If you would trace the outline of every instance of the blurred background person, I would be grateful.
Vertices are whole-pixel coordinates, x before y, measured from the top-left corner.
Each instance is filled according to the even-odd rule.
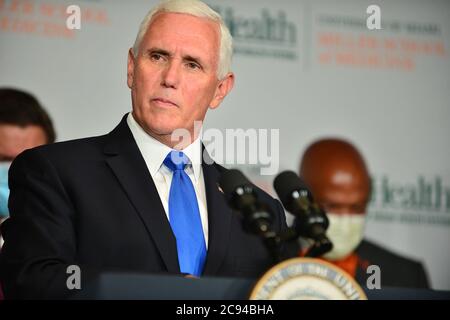
[[[8,181],[8,170],[10,165],[14,158],[24,150],[55,141],[55,131],[51,119],[35,97],[29,93],[17,89],[7,88],[0,88],[0,223],[9,216],[8,207],[8,198],[9,194]],[[3,241],[0,233],[0,248]]]
[[[359,284],[366,288],[367,278],[371,275],[366,272],[368,266],[375,265],[380,266],[381,286],[400,287],[428,288],[428,282],[426,273],[422,264],[389,251],[375,244],[364,239],[365,221],[371,188],[370,177],[364,159],[360,153],[353,145],[346,141],[337,139],[323,139],[313,143],[306,149],[300,164],[300,175],[309,187],[315,199],[323,208],[326,212],[330,222],[327,235],[333,243],[333,250],[322,257],[343,269],[356,279]]]

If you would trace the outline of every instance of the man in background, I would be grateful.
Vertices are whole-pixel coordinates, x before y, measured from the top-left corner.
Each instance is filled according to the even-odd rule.
[[[315,142],[307,148],[301,161],[300,168],[300,175],[309,187],[316,200],[326,211],[330,222],[327,235],[333,243],[333,250],[323,256],[326,259],[343,269],[355,278],[361,286],[366,286],[368,276],[366,272],[368,265],[376,265],[380,267],[381,273],[381,286],[427,288],[428,284],[426,273],[421,263],[406,258],[389,251],[375,244],[363,239],[367,207],[370,197],[371,185],[368,171],[363,158],[356,148],[348,142],[337,139],[324,139]]]
[[[7,201],[9,196],[8,179],[8,170],[11,163],[15,157],[25,150],[41,145],[55,142],[55,131],[53,127],[51,119],[35,97],[28,93],[20,90],[9,88],[0,88],[0,222],[4,220],[9,214]],[[1,234],[0,236],[0,246],[1,244]]]
[[[35,97],[28,93],[20,90],[9,88],[0,88],[0,224],[9,216],[8,203],[9,192],[8,179],[8,171],[11,164],[15,157],[25,150],[41,145],[55,142],[55,131],[53,127],[51,119]],[[3,239],[0,231],[0,251],[3,244]],[[0,300],[3,299],[2,289],[0,284]]]

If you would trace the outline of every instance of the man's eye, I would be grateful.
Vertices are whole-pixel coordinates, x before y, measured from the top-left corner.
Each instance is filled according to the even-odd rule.
[[[154,53],[150,55],[151,60],[156,61],[161,61],[163,58],[164,57],[160,54]]]
[[[200,66],[196,63],[192,62],[188,62],[187,65],[188,68],[193,69],[200,69]]]

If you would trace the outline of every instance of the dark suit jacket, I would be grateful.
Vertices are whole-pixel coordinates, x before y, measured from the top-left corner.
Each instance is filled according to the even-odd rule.
[[[26,151],[16,158],[10,169],[10,218],[1,226],[5,241],[0,260],[0,278],[6,298],[46,298],[65,297],[70,291],[66,288],[67,267],[72,264],[80,266],[82,285],[103,271],[127,271],[143,273],[160,273],[179,274],[176,242],[155,186],[126,122],[126,115],[117,127],[107,135],[44,146]],[[244,232],[238,215],[230,210],[222,193],[218,190],[217,181],[224,168],[216,164],[208,165],[203,163],[209,226],[209,240],[207,257],[203,276],[233,276],[256,277],[271,266],[270,256],[259,237]],[[281,204],[259,189],[258,197],[270,206],[275,215],[274,227],[277,231],[287,226]]]
[[[429,288],[426,272],[422,264],[389,251],[373,243],[364,239],[357,249],[356,252],[359,261],[356,273],[356,279],[361,286],[366,287],[367,278],[372,274],[367,274],[366,270],[369,265],[377,265],[380,267],[381,279],[381,288],[388,287]]]

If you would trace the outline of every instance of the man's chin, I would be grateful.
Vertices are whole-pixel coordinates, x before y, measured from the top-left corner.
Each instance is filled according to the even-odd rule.
[[[167,136],[171,136],[173,132],[175,129],[168,127],[157,127],[151,126],[153,127],[148,127],[147,133],[153,136],[162,136],[160,137]]]
[[[157,135],[158,136],[165,136],[170,135],[180,126],[174,121],[174,117],[165,116],[163,117],[148,117],[143,119],[143,125],[141,125],[145,130],[149,134],[153,136]]]
[[[191,137],[190,136],[189,131],[181,127],[175,126],[169,126],[165,125],[167,126],[154,126],[148,127],[147,133],[156,138],[158,137],[162,138],[166,140],[170,139],[170,141],[175,142],[181,142],[182,139],[186,139]]]

